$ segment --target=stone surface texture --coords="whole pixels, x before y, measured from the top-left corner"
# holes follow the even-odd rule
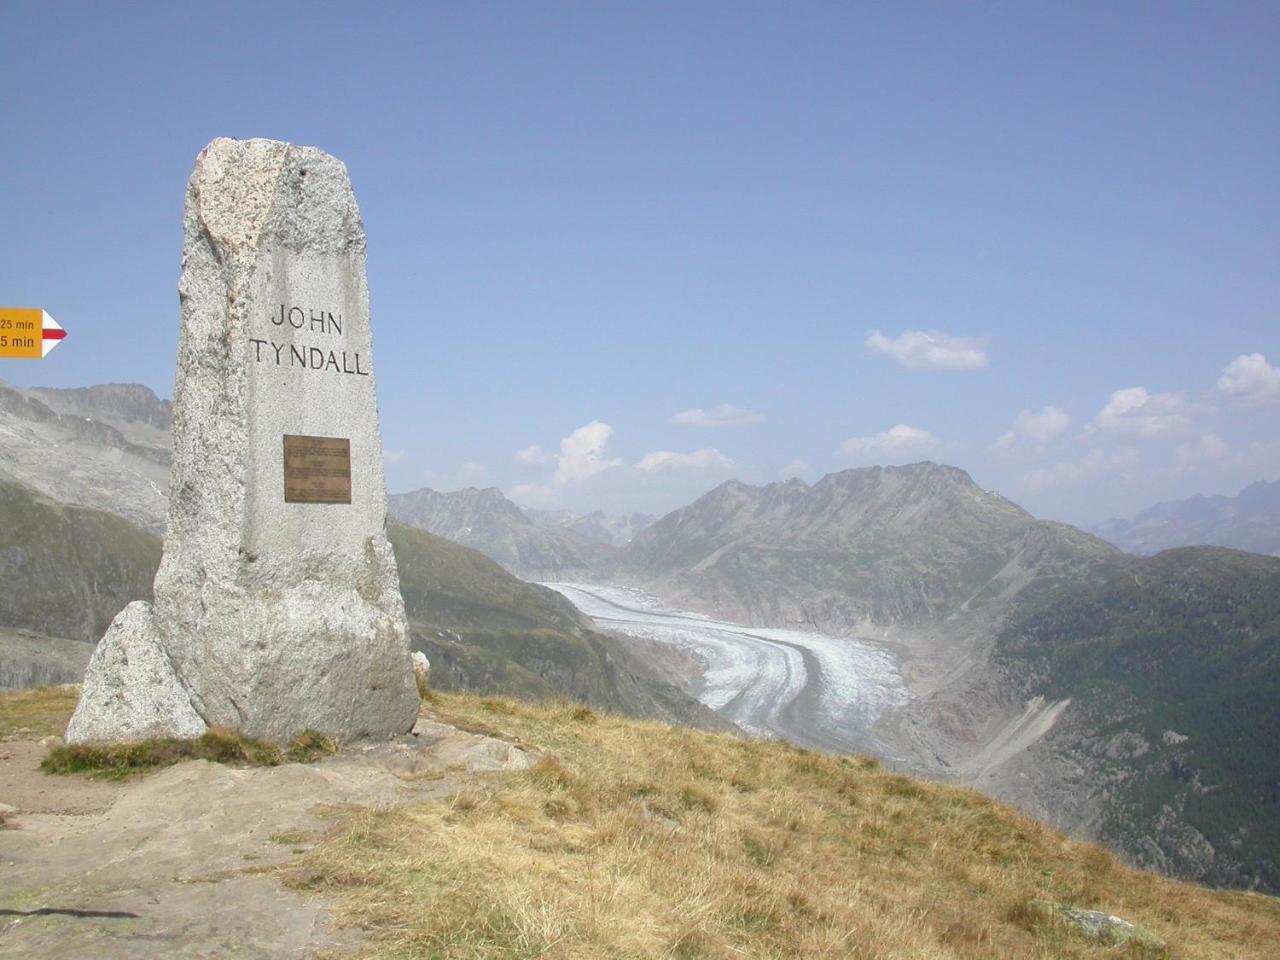
[[[1113,948],[1131,947],[1143,956],[1162,956],[1167,949],[1166,942],[1154,934],[1120,917],[1103,912],[1078,908],[1057,902],[1036,899],[1029,902],[1029,908],[1032,914],[1049,921],[1062,923],[1086,938]]]
[[[429,688],[429,680],[430,664],[428,659],[422,651],[412,651],[412,661],[417,688],[421,698],[426,699]]]
[[[92,690],[86,685],[86,701],[93,704],[93,709],[77,710],[67,728],[66,739],[73,743],[109,740],[141,740],[153,737],[171,736],[194,738],[206,733],[207,726],[193,708],[189,695],[179,680],[162,646],[151,605],[142,600],[127,605],[116,618],[94,651],[86,676],[94,678]]]
[[[281,742],[312,728],[345,739],[403,733],[411,729],[419,707],[395,559],[385,533],[386,499],[372,357],[363,227],[344,164],[320,150],[272,141],[218,139],[201,152],[187,190],[180,294],[182,313],[173,409],[172,465],[164,555],[155,581],[154,642],[167,659],[202,722]],[[287,434],[349,438],[351,449],[351,504],[285,503],[283,493],[283,436]],[[90,666],[69,741],[128,738],[122,729],[111,735],[110,704],[149,695],[111,674],[119,658],[107,645],[135,634],[116,622]]]

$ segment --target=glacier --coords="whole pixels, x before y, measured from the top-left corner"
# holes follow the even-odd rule
[[[908,700],[898,658],[891,650],[864,640],[836,637],[803,630],[752,627],[720,621],[692,612],[668,608],[654,596],[633,588],[564,582],[543,583],[567,598],[601,629],[619,635],[673,645],[698,663],[702,671],[693,693],[705,705],[752,734],[784,738],[801,746],[825,750],[885,753],[885,746],[875,734],[876,724]]]

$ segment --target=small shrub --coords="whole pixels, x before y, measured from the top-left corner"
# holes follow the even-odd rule
[[[307,763],[324,756],[336,754],[340,747],[339,741],[334,737],[309,729],[300,734],[292,741],[287,752],[288,759],[293,762]]]

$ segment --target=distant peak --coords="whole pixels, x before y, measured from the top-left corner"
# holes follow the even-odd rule
[[[724,493],[757,489],[737,479],[731,479],[725,481],[713,488],[704,496],[709,497]]]
[[[852,480],[880,475],[901,476],[912,478],[922,478],[933,476],[967,486],[976,486],[970,474],[962,468],[927,460],[908,464],[896,465],[880,465],[852,468],[825,475],[820,483]]]

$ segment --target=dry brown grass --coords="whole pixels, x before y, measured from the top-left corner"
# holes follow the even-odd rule
[[[1214,891],[1131,870],[1099,847],[1076,842],[973,791],[923,783],[880,770],[872,759],[818,755],[779,743],[745,740],[618,718],[574,705],[542,705],[432,693],[428,707],[444,722],[541,747],[548,754],[536,768],[441,802],[397,811],[349,811],[344,829],[301,859],[290,880],[331,898],[340,921],[368,929],[372,939],[365,957],[388,958],[705,958],[912,958],[916,960],[1126,957],[1036,918],[1025,906],[1034,897],[1118,913],[1169,941],[1169,958],[1275,958],[1280,937],[1280,900],[1251,894]],[[75,689],[54,687],[0,694],[0,739],[60,735],[75,704]]]
[[[0,693],[0,741],[17,737],[36,739],[51,735],[62,736],[77,701],[77,688],[70,686],[53,686]]]
[[[300,860],[291,882],[330,897],[340,921],[367,929],[373,938],[365,956],[381,958],[845,958],[1073,958],[1126,956],[1039,921],[1024,908],[1037,897],[1118,913],[1168,940],[1171,958],[1274,958],[1280,938],[1280,900],[1208,890],[1128,869],[1103,849],[1076,842],[973,791],[926,784],[883,771],[871,760],[813,754],[776,742],[742,740],[598,714],[572,705],[548,706],[435,694],[431,705],[438,719],[539,745],[548,755],[536,768],[447,800],[404,810],[354,812],[344,830]]]

